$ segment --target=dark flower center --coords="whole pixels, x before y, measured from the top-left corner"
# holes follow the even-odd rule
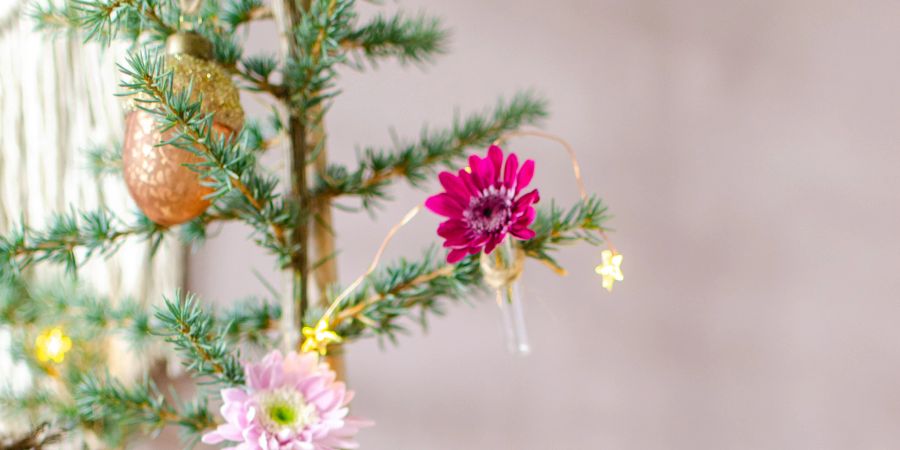
[[[505,188],[497,189],[492,187],[484,191],[479,196],[471,198],[470,203],[464,212],[464,217],[472,230],[478,233],[492,234],[504,231],[509,226],[509,222],[512,215],[512,198]]]

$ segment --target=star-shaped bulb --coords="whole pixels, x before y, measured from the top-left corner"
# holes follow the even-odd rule
[[[321,355],[326,355],[328,345],[332,343],[341,343],[342,339],[338,334],[329,328],[329,321],[324,317],[317,322],[316,328],[306,326],[302,328],[302,334],[305,338],[301,348],[301,352],[317,352]]]
[[[595,272],[602,277],[602,286],[609,291],[611,291],[615,281],[623,281],[623,274],[620,266],[624,256],[607,249],[601,253],[602,263],[595,268]]]
[[[58,364],[63,362],[65,354],[71,349],[72,345],[71,339],[63,333],[62,328],[58,327],[54,327],[41,333],[35,340],[35,351],[37,359],[41,362],[46,362],[51,361]]]

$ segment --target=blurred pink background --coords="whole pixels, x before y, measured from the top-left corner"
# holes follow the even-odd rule
[[[598,248],[566,248],[560,259],[572,274],[561,279],[537,263],[527,266],[526,308],[534,354],[522,359],[505,353],[498,309],[488,300],[453,307],[424,334],[418,331],[382,351],[370,340],[349,347],[349,382],[358,393],[353,412],[376,419],[377,426],[361,434],[362,448],[391,450],[564,449],[888,449],[900,443],[900,329],[896,324],[900,308],[898,192],[900,188],[900,3],[893,1],[828,2],[807,0],[567,0],[406,0],[365,11],[404,9],[440,15],[453,30],[451,52],[424,70],[388,64],[363,74],[346,69],[327,125],[332,160],[349,163],[361,145],[390,145],[390,126],[401,136],[414,138],[425,123],[443,127],[457,108],[464,113],[493,104],[497,95],[533,87],[551,101],[552,116],[542,128],[570,139],[582,158],[588,187],[611,206],[614,242],[624,255],[625,281],[607,294],[591,269],[600,261]],[[248,243],[246,227],[228,226],[190,260],[190,287],[209,301],[223,303],[265,290],[249,268],[280,284],[270,258]],[[363,271],[387,229],[428,193],[402,186],[393,191],[396,199],[373,218],[339,214],[340,274],[345,284]],[[568,205],[578,197],[565,156],[553,143],[519,138],[508,147],[538,161],[537,181],[545,197]],[[392,246],[388,256],[414,255],[433,241],[437,218],[424,214]],[[249,35],[254,48],[275,52],[278,46],[272,29],[256,29]]]

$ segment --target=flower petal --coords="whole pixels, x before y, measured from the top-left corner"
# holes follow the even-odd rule
[[[493,163],[488,159],[482,159],[475,155],[469,157],[470,169],[472,172],[472,177],[478,190],[481,191],[493,185],[496,180],[497,173],[494,169]]]
[[[459,204],[459,202],[451,196],[445,193],[441,193],[430,197],[426,200],[425,205],[428,209],[442,216],[453,218],[462,218],[463,206]]]
[[[243,389],[233,388],[226,388],[221,391],[221,395],[224,402],[242,402],[248,399],[248,395]]]
[[[445,238],[445,243],[442,245],[447,248],[463,248],[467,247],[471,245],[471,240],[465,233]]]
[[[470,195],[470,197],[479,195],[480,189],[476,186],[472,176],[470,173],[464,170],[459,170],[458,175],[459,179],[463,182]]]
[[[506,162],[504,176],[504,186],[508,189],[512,189],[516,181],[516,177],[518,169],[518,159],[516,153],[510,153]]]
[[[217,431],[212,431],[203,435],[201,439],[202,442],[208,444],[217,444],[222,442],[226,439]]]
[[[534,160],[526,160],[519,171],[517,178],[516,187],[515,193],[517,194],[529,184],[533,177],[535,168]]]
[[[457,263],[463,259],[468,255],[468,251],[465,249],[455,249],[450,251],[447,257],[447,262],[451,264]]]
[[[485,245],[484,251],[487,255],[493,252],[493,251],[505,237],[505,233],[500,233],[491,237]]]
[[[513,225],[513,228],[517,228],[526,227],[533,223],[536,217],[536,211],[532,206],[528,206],[516,221]]]
[[[495,145],[490,145],[488,152],[488,158],[491,162],[494,170],[494,173],[498,175],[502,173],[501,171],[503,163],[503,151],[499,146]]]
[[[534,231],[528,228],[515,228],[511,230],[511,234],[516,237],[522,240],[529,240],[534,238],[536,234]]]
[[[524,213],[526,209],[535,203],[539,202],[540,199],[540,195],[537,189],[535,189],[518,198],[515,202],[514,207],[514,212],[520,214]]]
[[[444,238],[450,239],[450,238],[462,235],[464,236],[468,229],[464,221],[457,219],[451,219],[441,223],[438,227],[437,232],[438,235]]]
[[[470,177],[469,177],[477,192],[481,192],[480,191],[487,186],[482,184],[483,178],[481,175],[481,165],[482,159],[477,155],[469,155],[468,161]]]
[[[462,203],[467,202],[470,195],[469,191],[461,179],[449,172],[444,171],[439,174],[439,181],[448,194],[458,199]]]

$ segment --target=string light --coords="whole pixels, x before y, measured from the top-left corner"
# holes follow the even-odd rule
[[[622,281],[624,277],[620,267],[623,259],[623,255],[607,249],[601,253],[602,260],[601,264],[596,267],[595,272],[603,278],[602,287],[612,292],[612,288],[615,281]]]
[[[70,338],[64,334],[61,327],[55,327],[41,333],[36,339],[35,344],[35,350],[37,359],[41,362],[46,362],[51,361],[58,364],[63,362],[65,354],[72,348],[72,342]]]
[[[329,324],[326,318],[321,318],[318,322],[315,328],[306,326],[302,328],[302,334],[305,339],[301,347],[301,352],[317,352],[323,356],[327,354],[327,348],[330,343],[341,343],[342,339],[338,334],[329,328]]]

